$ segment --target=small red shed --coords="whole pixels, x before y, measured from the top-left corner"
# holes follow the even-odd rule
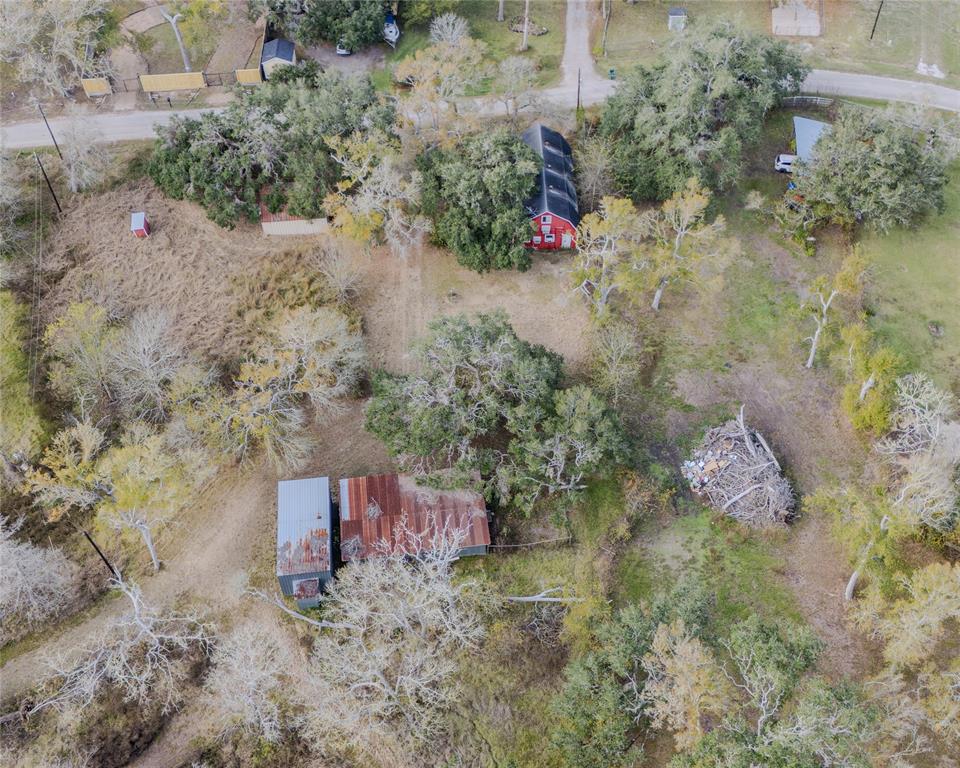
[[[131,214],[131,223],[130,228],[132,233],[139,238],[146,238],[150,233],[150,225],[146,218],[145,212],[136,212]]]
[[[533,231],[530,240],[525,243],[526,247],[541,250],[571,249],[576,247],[576,231],[580,220],[574,179],[572,153],[570,146],[559,133],[537,123],[524,132],[521,139],[541,157],[542,165],[535,192],[525,204],[526,211],[530,217]]]

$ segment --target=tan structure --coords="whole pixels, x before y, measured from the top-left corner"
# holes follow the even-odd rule
[[[821,28],[820,3],[816,0],[779,0],[779,5],[772,9],[771,15],[772,21],[772,34],[779,36],[820,36]]]
[[[85,93],[88,97],[93,98],[109,95],[112,91],[109,81],[105,78],[81,78],[81,83]]]
[[[263,82],[260,69],[258,68],[238,69],[235,72],[236,78],[238,83],[244,85],[257,85]]]
[[[263,234],[271,236],[304,236],[324,234],[330,232],[330,223],[326,218],[306,219],[290,215],[284,210],[272,214],[261,200],[260,204],[261,224]]]
[[[183,90],[194,90],[207,87],[206,81],[203,72],[181,72],[183,73],[161,74],[152,75],[140,74],[139,79],[142,90],[146,92],[159,92]]]

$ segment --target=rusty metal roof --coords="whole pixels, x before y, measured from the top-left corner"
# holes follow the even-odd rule
[[[281,576],[331,571],[331,527],[329,479],[325,477],[278,481],[277,558],[276,573]]]
[[[467,548],[491,544],[484,500],[478,492],[462,490],[438,490],[417,485],[415,479],[407,475],[386,474],[345,479],[340,480],[340,506],[341,556],[344,562],[373,554],[383,547],[394,550],[402,546],[395,534],[397,526],[405,516],[407,525],[413,532],[430,535],[438,528],[442,529],[447,525],[468,530],[462,546]]]

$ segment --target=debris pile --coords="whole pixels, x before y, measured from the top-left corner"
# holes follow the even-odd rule
[[[682,466],[682,472],[693,492],[706,498],[710,505],[739,521],[756,526],[784,524],[791,518],[795,504],[794,493],[773,453],[761,434],[745,425],[742,406],[739,417],[707,432],[701,445]]]

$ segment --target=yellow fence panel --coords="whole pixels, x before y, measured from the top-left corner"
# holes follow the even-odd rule
[[[102,96],[109,95],[112,91],[109,81],[105,78],[81,78],[81,83],[83,87],[84,91],[87,96],[92,98]]]
[[[237,83],[245,85],[254,85],[263,82],[261,75],[260,67],[256,68],[242,69],[237,69],[235,72]]]
[[[146,75],[139,75],[141,87],[146,92],[158,92],[184,90],[194,90],[207,87],[203,72],[185,72],[181,73]]]

